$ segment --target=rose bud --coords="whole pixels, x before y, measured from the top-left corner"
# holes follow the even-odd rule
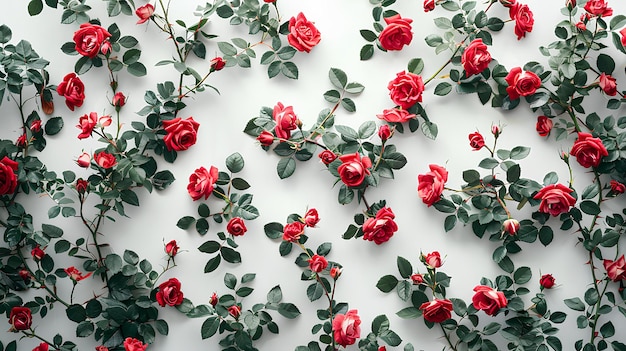
[[[412,281],[413,285],[418,285],[422,283],[423,283],[424,279],[422,274],[416,274],[418,273],[411,275],[410,277]]]
[[[85,180],[81,178],[80,178],[76,180],[75,188],[76,190],[79,194],[83,194],[87,191],[89,183]]]
[[[31,254],[34,260],[36,261],[40,261],[46,255],[45,252],[41,249],[39,245],[36,246],[36,247],[31,250]]]
[[[171,257],[172,257],[176,256],[179,249],[179,247],[177,244],[176,240],[172,240],[166,244],[164,249],[167,255]]]
[[[611,180],[610,183],[610,188],[612,193],[615,194],[615,195],[624,193],[626,190],[626,186],[623,184],[615,180]]]
[[[342,272],[342,270],[340,267],[334,266],[330,269],[330,276],[335,280],[337,280],[340,276]]]
[[[237,305],[233,305],[228,308],[228,313],[236,319],[240,316],[241,312],[241,307]]]
[[[30,130],[34,133],[37,133],[41,131],[42,122],[40,119],[36,119],[38,120],[33,121],[30,126]]]
[[[520,224],[518,220],[511,218],[509,218],[503,222],[503,231],[504,231],[511,235],[515,235],[519,230],[520,228]]]
[[[481,149],[485,146],[485,141],[483,136],[478,132],[475,132],[468,135],[469,143],[471,148],[475,151],[477,151]]]
[[[97,351],[109,351],[108,347],[107,347],[103,345],[98,345],[100,346],[96,346],[95,349]]]
[[[79,167],[86,168],[88,168],[90,165],[91,161],[91,157],[88,153],[84,152],[77,158],[76,162]]]
[[[500,2],[503,6],[508,8],[512,7],[516,4],[516,0],[500,0]]]
[[[565,5],[569,11],[576,7],[577,1],[575,0],[566,0],[566,5]]]
[[[137,24],[142,24],[146,22],[151,18],[154,13],[155,9],[153,5],[151,4],[147,4],[145,5],[140,7],[136,9],[135,13],[139,19],[136,23]]]
[[[501,133],[502,131],[500,126],[496,125],[492,125],[491,130],[492,134],[497,138]]]
[[[223,59],[222,57],[214,57],[210,62],[210,72],[219,71],[224,68],[226,63]]]
[[[273,134],[267,131],[263,131],[257,138],[257,142],[258,140],[260,142],[262,146],[271,146],[274,140],[274,138]]]
[[[384,142],[388,140],[392,135],[392,133],[388,125],[384,124],[386,125],[381,125],[378,132],[378,136],[379,136],[382,142]]]
[[[441,259],[440,254],[438,251],[434,251],[426,255],[422,254],[421,259],[422,262],[430,268],[437,268],[441,267],[443,263]]]
[[[126,98],[125,95],[121,92],[116,92],[112,100],[112,105],[117,109],[115,110],[119,111],[119,109],[125,105],[126,101],[125,102]]]
[[[550,274],[545,274],[541,276],[540,281],[541,290],[546,289],[551,289],[555,284],[555,278]]]
[[[227,225],[227,229],[228,233],[234,236],[242,236],[246,233],[247,229],[247,228],[244,221],[241,217],[234,217],[229,220],[229,221]]]
[[[307,211],[304,217],[304,222],[307,227],[315,227],[315,226],[320,220],[317,210],[313,208]]]
[[[214,308],[217,304],[219,299],[217,294],[214,292],[211,297],[210,299],[210,303]]]
[[[28,270],[25,269],[21,269],[18,273],[20,277],[24,280],[25,283],[29,283],[30,281],[31,276]]]

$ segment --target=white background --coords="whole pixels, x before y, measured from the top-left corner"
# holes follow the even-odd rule
[[[251,69],[229,68],[210,76],[210,82],[221,94],[209,90],[187,101],[181,117],[192,116],[201,124],[196,145],[180,154],[171,168],[177,180],[168,190],[150,194],[140,191],[140,208],[126,207],[129,217],[105,224],[101,241],[110,243],[112,251],[120,254],[130,248],[157,266],[166,264],[163,243],[176,238],[181,248],[175,267],[162,278],[177,277],[182,283],[183,293],[196,304],[206,303],[213,292],[227,293],[221,279],[226,271],[239,276],[252,271],[257,274],[254,293],[243,301],[245,307],[264,301],[266,292],[279,283],[283,289],[284,301],[296,303],[303,315],[291,322],[273,313],[281,331],[279,336],[266,334],[256,346],[262,350],[290,350],[316,339],[309,330],[317,322],[316,309],[327,307],[322,299],[311,304],[306,297],[307,282],[300,281],[300,269],[294,263],[295,253],[285,258],[278,255],[278,243],[265,237],[263,225],[269,222],[284,222],[290,213],[304,214],[307,208],[317,207],[321,218],[318,228],[307,231],[311,248],[329,240],[334,247],[328,258],[345,266],[335,298],[358,310],[362,320],[362,337],[367,335],[374,316],[385,314],[391,319],[391,328],[419,350],[439,350],[446,345],[437,328],[430,332],[420,320],[400,320],[394,313],[406,306],[395,294],[382,294],[374,285],[385,274],[397,275],[396,256],[404,256],[423,272],[418,254],[438,250],[445,258],[442,269],[453,278],[447,295],[471,301],[472,289],[483,276],[493,278],[501,272],[490,259],[495,244],[477,238],[469,228],[458,227],[446,234],[443,229],[443,215],[423,204],[417,195],[417,175],[427,172],[429,163],[444,165],[450,171],[449,186],[456,189],[462,184],[461,171],[475,167],[488,153],[470,151],[467,134],[480,130],[491,145],[489,130],[494,123],[505,126],[499,147],[510,149],[521,144],[533,148],[529,158],[521,162],[523,176],[541,181],[546,173],[556,171],[563,183],[568,179],[567,168],[559,158],[560,150],[568,150],[571,139],[562,146],[537,135],[535,128],[536,117],[523,102],[514,112],[504,112],[481,105],[475,95],[461,96],[453,93],[444,98],[432,95],[436,81],[428,85],[423,103],[431,119],[440,126],[437,141],[426,139],[420,132],[395,135],[392,141],[408,159],[407,165],[396,173],[396,180],[383,180],[377,189],[368,190],[369,202],[385,199],[396,215],[399,231],[386,243],[380,246],[361,240],[344,241],[340,236],[362,208],[355,203],[339,206],[334,179],[316,158],[299,164],[294,177],[281,181],[274,170],[279,157],[261,150],[256,140],[241,132],[248,120],[256,116],[262,106],[273,107],[278,101],[292,106],[306,128],[312,125],[321,109],[331,107],[321,95],[331,87],[327,74],[330,67],[344,69],[350,80],[362,83],[366,90],[356,99],[357,113],[338,112],[335,123],[356,126],[392,106],[386,84],[405,68],[410,58],[421,57],[427,62],[423,75],[429,77],[448,59],[447,53],[436,56],[423,40],[426,35],[439,32],[432,23],[433,18],[450,14],[438,7],[434,13],[424,13],[421,1],[402,1],[391,7],[413,21],[414,42],[400,52],[376,52],[370,61],[359,62],[359,51],[364,42],[358,29],[372,29],[371,5],[366,1],[305,1],[283,0],[279,2],[283,22],[301,11],[319,28],[323,40],[308,54],[298,53],[294,59],[300,70],[300,80],[267,79],[266,67],[253,60]],[[213,224],[206,237],[175,227],[180,216],[195,215],[198,203],[191,200],[186,191],[188,175],[199,166],[225,168],[224,159],[233,152],[240,152],[247,162],[241,176],[249,181],[260,218],[247,222],[248,233],[237,240],[244,261],[239,265],[222,264],[217,271],[205,275],[202,268],[212,255],[201,254],[196,248],[225,227]],[[525,251],[514,258],[516,266],[529,265],[534,272],[532,289],[538,289],[538,277],[543,273],[553,273],[558,286],[547,293],[551,308],[568,312],[568,320],[559,336],[568,350],[581,333],[575,327],[576,314],[563,307],[562,299],[582,295],[590,279],[584,250],[576,245],[576,233],[558,231],[558,221],[551,220],[555,227],[555,240],[549,247],[522,245]],[[144,92],[165,80],[177,81],[178,77],[172,66],[154,67],[155,62],[171,58],[174,53],[171,42],[151,24],[137,26],[135,17],[107,18],[103,2],[94,1],[91,17],[99,16],[104,28],[116,21],[123,34],[137,37],[143,51],[141,60],[148,68],[148,76],[140,78],[119,74],[119,89],[129,97],[122,118],[127,124],[141,118],[132,112],[142,109]],[[81,77],[86,85],[86,103],[72,113],[56,95],[54,115],[64,117],[66,128],[57,136],[48,138],[48,147],[40,156],[52,171],[72,170],[84,178],[90,174],[73,163],[82,150],[89,152],[100,146],[93,140],[78,141],[75,125],[81,115],[93,111],[112,114],[107,73],[104,69],[93,69]],[[72,70],[77,57],[64,55],[59,48],[71,38],[78,25],[60,25],[61,12],[46,8],[40,16],[29,18],[25,2],[1,0],[3,22],[13,30],[13,43],[20,39],[29,40],[37,52],[52,63],[48,68],[51,81],[57,83]],[[494,36],[494,46],[489,48],[492,56],[509,69],[533,60],[546,63],[537,48],[556,39],[552,33],[564,1],[526,0],[535,16],[534,31],[518,42],[511,22]],[[200,328],[203,319],[190,320],[170,307],[161,309],[160,316],[170,323],[170,336],[158,338],[149,350],[169,350],[183,345],[189,350],[215,349],[219,337],[201,341]],[[33,319],[37,332],[50,339],[59,331],[86,351],[97,345],[91,337],[83,340],[74,337],[74,324],[66,320],[63,310],[57,305],[58,318]],[[37,223],[52,223],[62,227],[71,239],[88,234],[77,219],[47,219],[45,214],[53,202],[45,197],[30,196],[28,210],[34,213]],[[244,27],[231,27],[216,15],[206,28],[222,42],[239,36],[253,43],[260,38],[248,36]],[[2,124],[0,138],[14,140],[21,134],[14,104],[5,100],[1,106]],[[194,1],[172,2],[172,18],[193,22]],[[590,176],[577,168],[574,187],[587,185]],[[507,10],[495,3],[489,15],[507,19]],[[616,13],[626,13],[625,3],[615,0],[608,2]],[[616,71],[622,74],[625,62],[623,54],[615,53]],[[209,67],[206,61],[194,60],[190,64],[201,73]],[[208,59],[219,54],[215,41],[208,43]],[[59,294],[69,296],[70,282],[59,282]],[[38,341],[21,341],[19,350],[31,350]],[[80,289],[85,300],[100,288],[93,282],[93,290]],[[80,265],[78,261],[56,257],[57,264]],[[18,335],[0,332],[4,345]],[[623,197],[613,201],[614,208],[623,208]],[[207,201],[214,210],[219,204],[213,198]],[[600,107],[606,98],[594,93]]]

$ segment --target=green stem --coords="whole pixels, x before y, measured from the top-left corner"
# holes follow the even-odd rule
[[[41,281],[37,280],[37,281],[41,286],[43,288],[47,291],[49,295],[53,297],[54,300],[59,302],[63,304],[66,308],[70,306],[70,304],[66,302],[57,295],[55,291],[49,288],[45,283],[45,281]],[[21,251],[21,248],[17,248],[17,252],[22,262],[22,263],[32,277],[36,278],[35,274],[26,262],[26,260]]]
[[[457,351],[457,349],[455,345],[452,342],[448,334],[445,329],[441,323],[438,323],[443,333],[445,338],[448,343],[448,344],[452,350]]]

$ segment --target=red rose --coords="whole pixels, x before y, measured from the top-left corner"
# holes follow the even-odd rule
[[[324,256],[319,255],[315,254],[309,260],[308,259],[309,267],[313,272],[319,273],[321,272],[328,267],[328,262]]]
[[[79,139],[84,139],[90,137],[94,129],[98,122],[98,116],[96,112],[92,112],[88,115],[86,114],[80,117],[78,123],[79,124],[75,126],[82,131],[78,136]]]
[[[237,318],[240,316],[241,312],[241,307],[238,305],[233,305],[229,307],[228,306],[228,310],[229,314],[235,318]]]
[[[440,200],[441,195],[443,191],[448,178],[448,173],[446,169],[437,165],[431,164],[429,166],[431,171],[424,174],[418,175],[418,194],[425,204],[427,204],[429,207]]]
[[[45,342],[43,342],[39,344],[40,345],[36,347],[31,351],[48,351],[49,349],[49,345]]]
[[[485,146],[485,143],[484,138],[479,132],[475,132],[468,135],[470,145],[474,151],[475,151],[479,150]]]
[[[11,324],[11,328],[8,330],[13,332],[26,330],[30,329],[32,322],[32,316],[30,308],[26,307],[16,306],[11,309],[9,317],[9,324]]]
[[[434,323],[440,323],[445,321],[451,318],[451,312],[453,308],[452,301],[445,299],[434,299],[433,301],[427,302],[420,305],[420,310],[422,310],[423,316],[425,320]]]
[[[311,227],[315,227],[316,225],[320,220],[318,213],[318,211],[314,208],[312,208],[307,211],[304,217],[304,222],[306,226]]]
[[[394,220],[395,215],[389,207],[382,207],[376,214],[375,218],[368,218],[363,224],[362,228],[364,240],[373,241],[379,245],[389,240],[398,229],[398,227]]]
[[[101,167],[105,169],[108,169],[115,166],[117,163],[115,156],[104,151],[102,151],[94,155],[94,159],[97,164]]]
[[[380,126],[378,131],[378,135],[382,142],[384,142],[388,140],[392,135],[392,132],[389,126],[385,124]]]
[[[214,292],[211,297],[209,303],[214,307],[216,306],[219,301],[218,295]]]
[[[145,344],[139,340],[134,338],[127,337],[124,341],[123,346],[124,344],[125,351],[145,351],[149,344]]]
[[[516,4],[509,8],[510,19],[515,20],[515,27],[514,31],[517,36],[518,41],[525,36],[526,32],[531,32],[533,28],[534,21],[533,14],[529,8],[528,5],[516,3]]]
[[[625,192],[626,190],[626,186],[623,184],[615,180],[611,180],[610,182],[611,192],[614,194],[621,194]]]
[[[179,247],[177,244],[176,240],[172,240],[166,244],[164,249],[167,255],[171,257],[175,257],[177,255],[179,248]]]
[[[516,0],[500,0],[500,3],[505,7],[510,8],[515,5],[516,5]]]
[[[615,261],[604,259],[603,261],[603,265],[607,273],[608,278],[616,282],[623,280],[626,280],[626,261],[624,255],[622,255]]]
[[[265,3],[273,3],[277,0],[264,0]]]
[[[149,3],[145,5],[138,8],[137,8],[135,12],[139,19],[136,24],[142,24],[149,20],[153,14],[155,10],[154,6],[153,5]]]
[[[553,216],[557,216],[560,214],[568,211],[570,207],[576,203],[576,199],[570,195],[573,191],[573,190],[561,184],[552,184],[546,186],[533,196],[534,199],[540,199],[539,212],[548,213]]]
[[[503,231],[509,234],[510,235],[514,235],[518,232],[520,228],[520,224],[518,220],[511,218],[509,218],[503,222]]]
[[[418,285],[423,283],[424,281],[423,275],[421,274],[419,274],[415,273],[417,274],[412,274],[410,277],[412,281],[413,285]]]
[[[536,126],[536,130],[540,136],[544,137],[549,135],[553,126],[553,124],[552,120],[545,116],[538,116]]]
[[[621,42],[623,46],[626,46],[626,27],[622,29],[619,32],[621,36]]]
[[[226,228],[229,234],[233,235],[234,236],[242,236],[246,233],[247,229],[245,225],[245,223],[243,219],[239,217],[234,217],[229,220],[229,221]]]
[[[334,161],[337,157],[337,155],[331,151],[329,150],[323,150],[318,156],[325,165],[328,165]]]
[[[274,137],[271,133],[267,131],[262,131],[257,138],[258,141],[264,146],[268,146],[272,145],[273,141],[274,141]]]
[[[183,151],[195,144],[197,139],[197,132],[200,125],[191,116],[184,120],[179,117],[169,120],[164,120],[162,123],[167,134],[164,136],[163,140],[168,150]]]
[[[286,224],[283,229],[283,240],[288,241],[294,243],[298,241],[303,233],[305,228],[305,224],[299,221],[297,221]]]
[[[84,194],[87,190],[89,185],[88,181],[81,178],[80,178],[76,180],[75,188],[78,193],[80,194]]]
[[[461,62],[466,73],[467,77],[480,73],[488,67],[492,59],[490,54],[487,50],[487,45],[484,44],[481,38],[473,40],[465,49],[461,57]]]
[[[84,168],[88,168],[90,165],[91,161],[91,157],[88,153],[84,152],[77,158],[76,162],[78,166]]]
[[[27,145],[27,138],[26,134],[23,134],[19,136],[16,141],[16,145],[21,148],[25,148]]]
[[[603,156],[608,156],[608,152],[602,142],[599,138],[594,138],[590,133],[579,132],[578,137],[571,149],[570,154],[575,156],[580,165],[586,168],[599,166],[599,165]]]
[[[435,0],[424,0],[423,9],[424,7],[424,12],[428,12],[434,10],[435,8]]]
[[[98,345],[100,346],[96,346],[95,349],[97,351],[109,351],[109,350],[106,346],[102,345]]]
[[[330,270],[329,275],[335,280],[337,280],[340,276],[342,272],[342,269],[336,266],[333,266]]]
[[[396,78],[389,82],[388,87],[391,100],[396,104],[400,106],[404,109],[408,109],[416,103],[422,101],[422,94],[425,88],[422,77],[413,73],[404,71],[397,74]]]
[[[377,117],[382,120],[384,120],[390,123],[400,123],[408,121],[412,119],[417,115],[409,113],[406,109],[400,109],[394,108],[392,109],[385,109],[382,114],[377,114]]]
[[[413,36],[411,24],[413,20],[406,18],[401,18],[400,14],[396,14],[390,17],[384,18],[387,25],[379,35],[379,40],[382,47],[386,50],[401,50],[404,45],[408,45],[411,43]]]
[[[73,266],[70,266],[64,270],[71,280],[75,282],[78,282],[87,278],[92,275],[92,272],[90,272],[85,275],[81,274],[83,273],[77,269]]]
[[[125,95],[121,92],[116,92],[112,100],[112,105],[118,109],[125,105],[126,101],[126,99]]]
[[[604,0],[588,0],[584,7],[585,10],[590,14],[594,16],[598,16],[607,17],[612,15],[613,11]]]
[[[17,186],[17,177],[15,172],[18,170],[18,163],[12,160],[5,155],[0,161],[0,195],[10,194],[14,193]]]
[[[422,255],[421,259],[422,259],[423,263],[427,265],[428,267],[432,269],[441,267],[443,263],[442,262],[440,254],[438,251],[434,251],[426,255]]]
[[[226,61],[221,57],[214,57],[210,62],[210,68],[211,72],[215,71],[219,71],[223,69],[225,67],[226,63]]]
[[[617,94],[617,90],[616,79],[610,75],[604,74],[606,73],[602,73],[599,77],[599,83],[598,81],[599,86],[604,92],[606,94],[610,96],[614,96]]]
[[[181,284],[177,278],[171,278],[159,285],[158,290],[155,297],[159,305],[163,307],[166,305],[171,306],[177,306],[182,304],[184,298],[183,294],[180,290]]]
[[[291,135],[291,130],[297,129],[300,122],[298,118],[294,112],[292,106],[285,106],[279,101],[273,110],[273,118],[276,124],[275,129],[275,133],[278,138],[285,139],[289,139]]]
[[[190,175],[189,179],[189,183],[187,187],[188,192],[194,201],[204,197],[206,201],[213,191],[215,184],[218,179],[219,173],[217,167],[211,166],[208,172],[205,167],[201,167],[197,169]]]
[[[289,21],[287,39],[290,45],[299,51],[310,52],[310,50],[320,42],[321,38],[320,33],[313,23],[307,20],[304,14],[301,11],[296,17],[292,17]]]
[[[31,250],[31,254],[34,260],[36,261],[40,261],[46,255],[44,251],[44,250],[41,249],[39,245],[36,246],[36,247]]]
[[[32,122],[29,128],[33,133],[37,133],[41,131],[42,121],[39,119],[37,119]]]
[[[356,187],[361,185],[366,176],[370,174],[369,168],[372,166],[371,160],[366,156],[362,158],[360,154],[358,152],[351,154],[343,155],[338,158],[343,162],[337,169],[337,171],[343,183],[350,187]]]
[[[542,290],[545,289],[551,289],[555,284],[555,278],[550,274],[545,274],[543,275],[542,275],[539,282]]]
[[[528,96],[534,94],[541,85],[541,80],[536,74],[530,71],[524,71],[523,73],[520,67],[515,67],[509,72],[505,78],[506,82],[510,85],[506,89],[509,96],[510,100],[515,100],[522,96]]]
[[[84,91],[84,85],[78,76],[74,73],[70,73],[65,76],[63,80],[57,87],[57,92],[60,96],[64,96],[67,107],[72,111],[74,111],[75,107],[81,107],[85,98]]]
[[[360,328],[361,320],[356,309],[352,309],[345,314],[336,314],[332,322],[332,328],[335,342],[343,347],[354,344],[360,337]]]
[[[74,34],[73,39],[75,43],[75,49],[81,55],[93,58],[99,53],[103,44],[111,35],[108,31],[101,26],[89,23],[84,23],[80,25],[80,27]]]
[[[472,289],[476,292],[472,298],[472,302],[474,307],[478,310],[483,310],[487,314],[491,316],[495,315],[500,309],[507,306],[507,300],[503,292],[494,289],[488,286],[479,285]]]

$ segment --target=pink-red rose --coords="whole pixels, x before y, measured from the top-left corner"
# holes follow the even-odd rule
[[[413,19],[403,18],[398,13],[390,17],[384,18],[387,25],[379,35],[379,40],[382,47],[386,50],[401,50],[404,45],[408,45],[411,43],[413,36],[411,24]]]
[[[424,282],[424,278],[422,274],[415,273],[417,274],[412,274],[410,277],[413,284],[414,285],[418,285],[423,283]]]
[[[470,147],[471,145],[472,149],[476,151],[482,149],[485,145],[485,141],[483,136],[478,132],[475,132],[468,135]]]
[[[26,134],[23,134],[19,136],[16,141],[16,145],[21,148],[25,148],[27,145],[27,138]]]
[[[309,266],[309,268],[314,272],[319,273],[321,272],[328,267],[328,262],[324,256],[319,255],[315,254],[308,260]]]
[[[553,123],[551,119],[545,116],[538,116],[536,126],[536,130],[539,135],[543,137],[548,136],[550,133],[553,126]]]
[[[83,273],[73,266],[70,266],[64,270],[71,280],[75,282],[78,282],[87,278],[92,275],[92,272],[90,272],[85,275],[83,275]]]
[[[31,250],[31,254],[34,260],[36,261],[40,261],[46,255],[43,249],[38,245],[36,247]]]
[[[494,289],[488,286],[479,285],[472,289],[476,292],[472,298],[473,307],[479,310],[483,310],[487,314],[491,316],[495,315],[500,309],[506,307],[508,302],[503,292]]]
[[[312,22],[308,21],[304,14],[301,12],[295,17],[291,17],[288,27],[289,33],[287,39],[290,45],[299,51],[308,53],[315,46],[320,42],[321,38],[320,32],[318,30]]]
[[[424,10],[424,12],[428,12],[434,10],[435,8],[435,0],[424,0],[423,6]]]
[[[316,225],[320,220],[318,212],[315,208],[310,208],[306,213],[304,217],[304,222],[307,227],[315,227]]]
[[[64,77],[62,82],[57,86],[57,92],[60,96],[64,96],[67,107],[72,111],[74,111],[75,107],[80,107],[83,103],[85,98],[84,89],[85,91],[84,85],[80,78],[74,73],[69,73]]]
[[[524,71],[519,67],[514,67],[507,75],[505,79],[509,86],[506,89],[510,100],[515,100],[522,96],[528,96],[534,94],[537,89],[541,87],[541,80],[534,72],[528,71]]]
[[[461,57],[461,62],[464,69],[468,77],[473,75],[478,74],[485,70],[489,65],[492,59],[490,54],[487,49],[487,45],[484,44],[481,38],[477,38],[472,41],[465,49]]]
[[[189,182],[187,186],[187,191],[194,201],[204,197],[206,201],[213,191],[213,190],[218,179],[219,173],[217,167],[211,166],[209,171],[205,167],[201,167],[197,169],[191,174],[189,178]]]
[[[336,314],[332,322],[332,328],[335,342],[344,347],[354,344],[360,337],[360,328],[361,320],[356,309],[352,309],[345,314]]]
[[[570,154],[575,156],[580,165],[586,168],[599,166],[602,157],[608,156],[608,152],[600,139],[593,137],[590,133],[579,132],[578,137],[571,149]]]
[[[373,241],[378,245],[379,245],[389,240],[398,229],[398,227],[394,220],[395,216],[391,209],[392,208],[384,207],[377,211],[375,218],[369,218],[362,224],[363,238],[364,240]]]
[[[149,3],[136,9],[135,13],[139,19],[136,24],[142,24],[149,20],[154,13],[155,9],[153,5]]]
[[[184,297],[183,292],[179,289],[181,289],[181,284],[177,278],[171,278],[159,285],[158,290],[155,297],[158,304],[163,307],[167,305],[170,306],[177,306],[183,303]]]
[[[517,219],[509,218],[503,222],[503,231],[509,234],[510,235],[514,235],[519,231],[520,227],[520,223]]]
[[[101,167],[105,169],[108,169],[114,167],[117,163],[115,156],[104,151],[102,151],[94,155],[94,159],[97,164]]]
[[[393,109],[385,109],[382,114],[377,114],[377,117],[382,120],[384,120],[390,123],[402,123],[410,120],[417,116],[408,112],[407,110],[403,109],[391,108]]]
[[[179,117],[169,120],[164,120],[162,123],[167,134],[164,136],[163,140],[168,150],[182,151],[187,149],[195,144],[197,140],[197,134],[200,124],[193,119],[193,116],[183,120]]]
[[[179,248],[179,247],[177,244],[176,240],[172,240],[166,244],[165,245],[164,249],[167,255],[171,257],[175,257],[177,255]]]
[[[334,266],[330,269],[329,275],[335,280],[337,280],[340,276],[342,272],[342,270],[340,267]]]
[[[337,157],[337,155],[333,152],[329,150],[323,150],[318,156],[322,162],[323,163],[326,165],[328,165],[334,161]]]
[[[91,157],[88,153],[84,152],[77,158],[76,162],[79,167],[84,168],[88,168],[90,165],[91,161]]]
[[[229,307],[227,309],[230,315],[234,317],[236,319],[240,316],[241,312],[241,307],[238,305],[233,305]]]
[[[515,26],[514,31],[517,36],[518,41],[525,36],[527,32],[531,32],[533,28],[534,22],[533,12],[529,9],[528,5],[516,3],[516,4],[510,7],[509,10],[510,18],[515,21]]]
[[[555,278],[550,274],[546,274],[542,275],[539,282],[542,289],[551,289],[555,284]]]
[[[92,112],[88,115],[86,114],[80,117],[78,123],[79,124],[75,126],[82,131],[78,136],[79,139],[84,139],[90,137],[92,133],[98,122],[98,116],[96,112]]]
[[[621,36],[621,42],[623,46],[626,46],[626,27],[622,29],[619,32]]]
[[[145,351],[149,344],[145,344],[141,341],[137,339],[129,337],[127,337],[124,341],[123,346],[124,344],[125,351]]]
[[[275,106],[273,110],[273,118],[276,124],[274,131],[277,137],[283,139],[289,139],[291,135],[291,131],[297,129],[300,122],[298,118],[294,112],[292,106],[285,106],[279,101]]]
[[[97,351],[109,351],[108,347],[107,347],[103,345],[98,345],[100,346],[96,346],[95,349]]]
[[[42,342],[36,347],[31,351],[47,351],[49,350],[49,346],[46,342]]]
[[[607,273],[608,278],[616,282],[623,280],[626,280],[626,261],[624,255],[621,255],[616,261],[605,259],[603,261],[603,265]]]
[[[32,316],[30,308],[20,306],[16,306],[11,309],[9,316],[9,323],[11,326],[10,331],[21,331],[30,329],[32,322]]]
[[[388,140],[392,135],[392,131],[390,127],[388,127],[390,126],[385,124],[380,126],[378,131],[378,135],[382,142],[384,142]]]
[[[226,228],[228,233],[234,236],[243,236],[247,231],[247,229],[245,223],[243,219],[239,217],[234,217],[229,220],[229,221]]]
[[[588,0],[584,7],[584,8],[590,15],[597,16],[607,17],[612,15],[613,11],[604,0]]]
[[[211,72],[218,71],[222,70],[225,66],[226,65],[226,61],[221,57],[214,57],[210,62],[210,68]]]
[[[124,106],[126,102],[126,98],[124,94],[121,92],[116,92],[112,100],[112,105],[118,109]]]
[[[89,58],[94,58],[100,52],[102,45],[112,36],[106,29],[98,25],[88,23],[84,23],[80,25],[80,27],[74,34],[73,39],[75,44],[75,48],[78,53]]]
[[[543,188],[532,197],[535,199],[540,199],[539,212],[548,213],[553,216],[557,216],[562,213],[568,212],[570,207],[574,206],[576,199],[570,195],[574,191],[562,184],[552,184],[546,186]]]
[[[352,154],[343,155],[338,158],[342,161],[342,164],[338,166],[337,171],[343,183],[350,187],[356,187],[362,184],[366,176],[370,174],[369,168],[372,166],[371,160],[366,156],[362,158],[360,154],[357,152]]]
[[[18,163],[5,156],[0,160],[0,195],[10,194],[14,193],[17,186],[17,176],[15,172],[18,170]]]
[[[422,255],[422,259],[423,263],[427,265],[428,267],[432,269],[441,267],[443,263],[439,252],[438,251],[434,251],[426,255]]]
[[[257,142],[258,141],[264,146],[271,146],[274,140],[274,136],[269,132],[264,130],[264,131],[261,132],[257,138]]]
[[[431,171],[424,174],[418,175],[418,194],[422,201],[430,207],[435,203],[440,200],[441,196],[448,178],[448,173],[445,168],[437,165],[431,164],[429,167]]]
[[[610,75],[604,74],[606,73],[602,73],[599,77],[598,84],[600,88],[604,91],[604,93],[610,96],[615,96],[617,93],[617,88],[616,79]]]
[[[422,94],[425,88],[422,77],[416,74],[409,72],[403,71],[398,73],[394,79],[388,83],[388,88],[391,100],[397,105],[405,109],[412,107],[416,103],[422,101]]]
[[[434,323],[440,323],[445,321],[451,318],[451,312],[453,308],[452,302],[447,299],[435,299],[432,301],[426,302],[420,305],[420,309],[425,320]]]
[[[626,190],[626,186],[623,184],[615,180],[611,180],[610,183],[611,192],[614,194],[621,194],[625,192]]]
[[[219,299],[218,295],[214,292],[210,298],[209,303],[214,307],[218,304],[219,300]]]
[[[299,221],[297,221],[286,224],[283,229],[283,240],[288,241],[294,243],[298,242],[305,229],[305,224]]]
[[[29,128],[33,133],[37,133],[41,131],[42,121],[39,119],[37,119],[32,122]]]

